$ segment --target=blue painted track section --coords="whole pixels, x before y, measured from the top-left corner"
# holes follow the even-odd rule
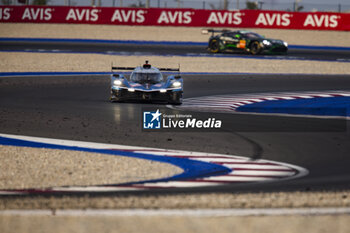
[[[335,116],[350,117],[350,97],[316,97],[318,98],[305,99],[283,100],[271,100],[255,103],[244,105],[237,108],[236,110],[240,112],[268,113],[292,114],[303,115],[331,116]]]
[[[122,156],[143,159],[160,162],[167,163],[177,166],[183,169],[185,171],[183,173],[170,177],[161,179],[144,181],[132,183],[128,183],[127,185],[131,184],[135,184],[153,182],[165,182],[199,178],[211,176],[216,175],[224,175],[231,172],[232,170],[226,167],[219,165],[211,163],[183,158],[179,158],[163,156],[149,154],[137,153],[128,151],[109,149],[96,149],[70,146],[66,146],[51,144],[28,141],[3,137],[0,136],[0,145],[25,147],[40,148],[52,149],[67,150],[88,152],[95,153],[99,153],[116,156]]]

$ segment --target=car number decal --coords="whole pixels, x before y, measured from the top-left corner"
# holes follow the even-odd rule
[[[246,41],[244,40],[240,40],[238,45],[237,46],[238,48],[242,48],[242,49],[246,47]]]

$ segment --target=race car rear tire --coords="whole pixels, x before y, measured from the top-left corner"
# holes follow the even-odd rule
[[[220,45],[218,40],[216,39],[212,39],[209,43],[209,44],[208,48],[210,52],[215,53],[219,53],[220,51]]]
[[[174,94],[172,95],[170,103],[174,105],[181,105],[182,103],[182,93],[174,92],[176,93],[172,93]]]
[[[253,41],[250,45],[250,52],[252,55],[256,55],[260,53],[261,53],[262,49],[262,48],[259,42],[257,41]]]

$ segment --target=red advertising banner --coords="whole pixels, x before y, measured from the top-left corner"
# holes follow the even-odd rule
[[[179,26],[202,27],[229,27],[252,28],[304,29],[321,30],[331,30],[350,31],[350,13],[310,12],[295,12],[273,11],[248,10],[230,11],[183,9],[151,8],[123,8],[101,7],[83,7],[45,6],[0,6],[0,22],[51,23],[97,24],[120,25],[164,26]]]

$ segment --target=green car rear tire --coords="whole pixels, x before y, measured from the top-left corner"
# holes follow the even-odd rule
[[[218,53],[220,52],[220,48],[219,41],[216,39],[212,39],[209,43],[209,51],[213,53]]]

